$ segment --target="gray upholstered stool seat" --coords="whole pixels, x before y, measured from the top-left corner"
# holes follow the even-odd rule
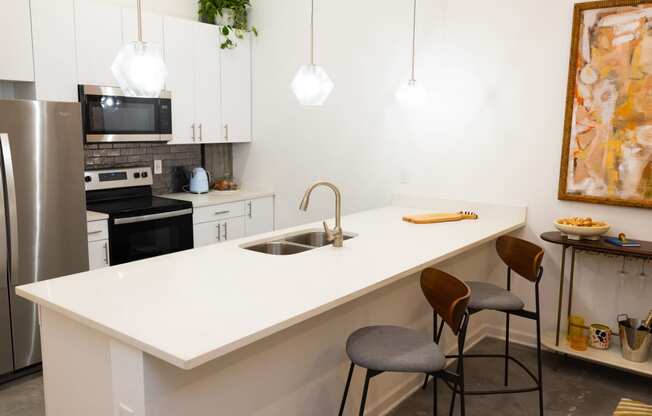
[[[520,310],[524,308],[524,303],[520,298],[509,291],[489,283],[483,282],[466,282],[471,290],[471,297],[467,308],[473,310],[487,310],[510,311]]]
[[[373,326],[359,329],[348,338],[346,349],[351,362],[363,368],[378,371],[427,373],[437,372],[445,368],[445,356],[428,334],[407,328],[392,326]]]

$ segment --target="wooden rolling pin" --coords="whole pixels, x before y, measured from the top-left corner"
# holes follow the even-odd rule
[[[417,224],[427,224],[449,222],[459,221],[466,220],[476,220],[479,218],[478,215],[472,212],[461,212],[457,213],[428,214],[403,216],[403,221],[412,223]]]

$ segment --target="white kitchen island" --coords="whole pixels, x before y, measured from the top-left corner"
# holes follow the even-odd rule
[[[484,244],[525,225],[526,208],[417,198],[397,197],[392,206],[345,216],[342,220],[344,231],[358,234],[340,249],[327,246],[291,256],[274,256],[245,250],[240,246],[307,229],[319,228],[321,224],[311,224],[146,260],[19,287],[17,294],[39,304],[47,416],[55,416],[304,415],[336,415],[348,363],[344,351],[346,336],[357,327],[374,323],[409,324],[427,327],[430,315],[413,276],[422,269]],[[406,393],[406,376],[388,376],[371,390],[369,414],[379,414],[388,403]],[[475,209],[481,217],[476,221],[415,226],[401,221],[402,215],[423,212],[448,212]],[[348,400],[352,412],[358,405],[355,389]]]

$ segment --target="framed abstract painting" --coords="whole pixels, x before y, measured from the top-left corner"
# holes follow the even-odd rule
[[[559,199],[608,204],[652,208],[652,1],[610,0],[576,4],[574,16],[561,171],[559,187]]]

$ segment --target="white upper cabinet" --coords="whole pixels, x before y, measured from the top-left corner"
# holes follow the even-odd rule
[[[75,0],[75,6],[78,83],[109,86],[118,86],[110,68],[123,43],[122,34],[122,8],[108,3],[101,3],[90,0]]]
[[[221,55],[222,65],[222,115],[224,127],[224,137],[226,142],[246,142],[252,140],[252,120],[251,116],[252,96],[252,41],[251,36],[248,32],[243,39],[237,39],[237,48],[224,50]]]
[[[196,23],[187,20],[165,17],[164,22],[165,55],[168,72],[168,78],[166,84],[167,88],[172,94],[172,115],[173,137],[172,144],[178,144],[193,143],[198,134],[198,129],[195,125],[195,68],[194,61],[195,57],[193,41]]]
[[[165,54],[168,68],[167,88],[172,92],[173,139],[169,144],[206,143],[223,142],[220,100],[220,61],[218,28],[212,25],[165,17],[164,22]]]
[[[26,81],[29,82],[34,81],[33,58],[30,52],[32,49],[32,42],[29,0],[0,0],[0,27],[2,31],[2,41],[0,41],[0,80]]]
[[[149,13],[143,13],[143,23],[142,27],[143,33],[143,41],[156,44],[161,50],[164,54],[163,16]],[[122,41],[125,43],[138,40],[138,19],[136,9],[124,8],[123,14]]]
[[[220,105],[220,91],[221,87],[220,76],[220,56],[218,26],[200,23],[195,25],[195,63],[196,75],[195,88],[196,110],[195,121],[198,127],[198,138],[200,143],[214,143],[223,141]]]
[[[31,0],[31,13],[33,45],[35,87],[36,100],[48,101],[65,101],[74,102],[78,101],[75,39],[74,0]]]

